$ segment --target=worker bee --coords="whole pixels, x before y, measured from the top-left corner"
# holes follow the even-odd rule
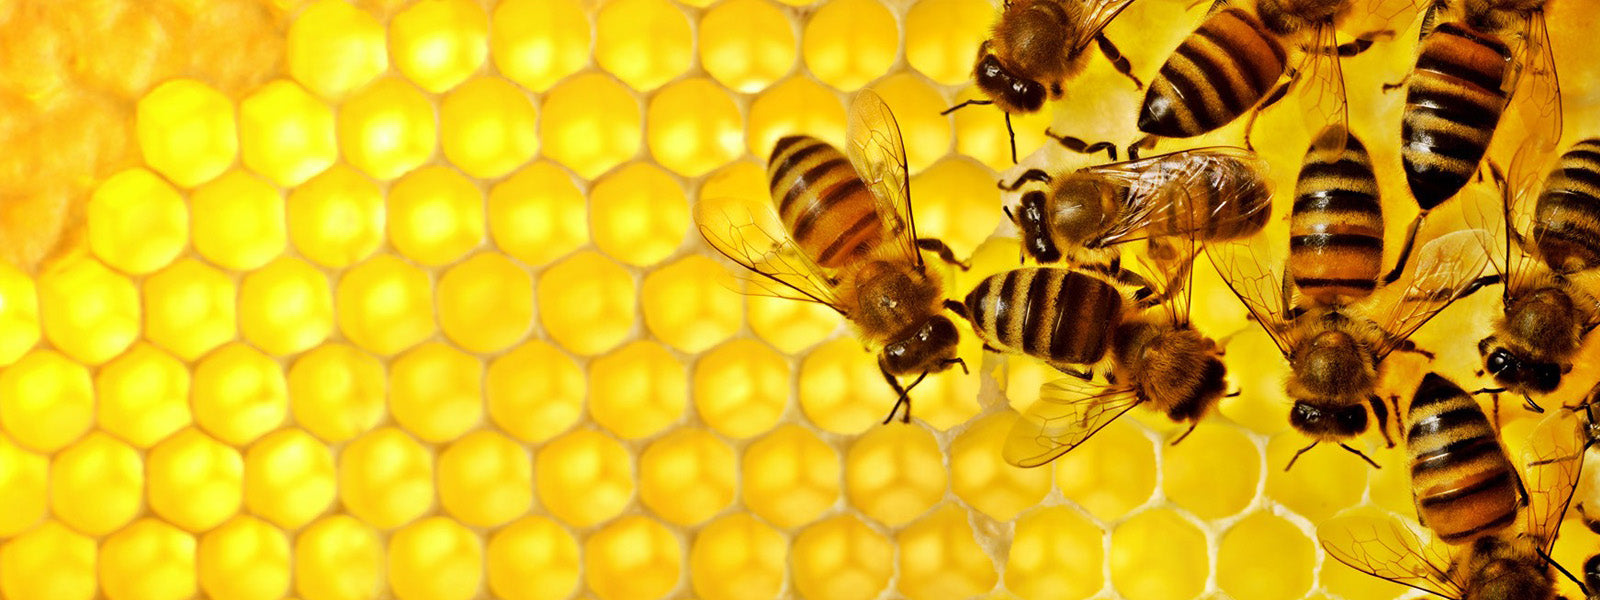
[[[1019,227],[1024,251],[1040,263],[1057,262],[1066,253],[1073,262],[1100,262],[1104,256],[1116,256],[1115,245],[1140,239],[1191,238],[1204,242],[1217,242],[1247,237],[1263,229],[1270,215],[1272,190],[1265,161],[1244,149],[1213,146],[1079,169],[1053,179],[1042,170],[1030,169],[1011,184],[1002,184],[1002,189],[1016,190],[1029,180],[1050,184],[1049,191],[1031,190],[1022,194],[1016,213],[1006,208],[1006,214]]]
[[[1318,537],[1328,554],[1348,566],[1377,577],[1451,599],[1494,600],[1550,600],[1557,597],[1551,566],[1558,566],[1548,556],[1571,498],[1581,469],[1580,438],[1567,422],[1546,420],[1535,430],[1523,460],[1527,500],[1520,512],[1519,527],[1479,536],[1457,546],[1446,545],[1435,532],[1422,542],[1399,518],[1357,514],[1343,514],[1318,527]]]
[[[1427,373],[1412,398],[1405,417],[1413,494],[1419,522],[1431,529],[1440,540],[1448,544],[1463,544],[1485,535],[1493,534],[1511,525],[1518,515],[1525,494],[1515,469],[1496,435],[1496,430],[1472,396],[1451,381],[1435,373]]]
[[[905,405],[904,421],[911,419],[908,391],[928,375],[965,363],[955,354],[960,332],[942,312],[947,308],[964,315],[962,304],[945,299],[940,278],[929,273],[919,250],[932,250],[948,262],[960,264],[942,241],[917,238],[910,202],[904,146],[894,117],[880,96],[868,90],[858,94],[850,111],[848,157],[821,140],[804,136],[787,136],[776,143],[769,162],[770,189],[775,206],[730,200],[701,202],[696,208],[697,228],[712,247],[757,276],[749,280],[770,295],[824,304],[846,316],[869,347],[878,348],[878,367],[898,397],[886,423]],[[896,377],[918,376],[909,386],[902,386]]]
[[[1291,216],[1288,273],[1295,287],[1313,303],[1324,306],[1347,305],[1368,297],[1375,291],[1382,268],[1384,224],[1379,188],[1366,147],[1342,125],[1331,125],[1323,130],[1305,154],[1297,182]],[[1332,142],[1328,138],[1343,138],[1343,142]]]
[[[1102,31],[1134,0],[1007,0],[990,37],[980,44],[974,69],[975,83],[988,100],[969,100],[945,111],[949,112],[970,104],[994,104],[1004,112],[1009,133],[1011,113],[1027,114],[1039,111],[1047,98],[1053,100],[1062,98],[1065,82],[1083,69],[1089,56],[1088,47],[1092,41],[1119,72],[1132,79],[1137,88],[1143,87],[1128,61]],[[1110,144],[1104,144],[1082,149],[1087,152],[1096,152]],[[1016,161],[1015,140],[1012,135],[1012,160]]]
[[[1286,278],[1270,271],[1272,264],[1261,257],[1272,254],[1256,243],[1237,242],[1208,248],[1208,253],[1219,273],[1288,360],[1291,371],[1285,383],[1287,395],[1294,401],[1289,423],[1314,441],[1297,452],[1289,465],[1320,442],[1333,442],[1377,466],[1362,453],[1343,442],[1368,429],[1367,404],[1379,423],[1379,430],[1387,437],[1387,406],[1375,391],[1387,356],[1397,350],[1420,352],[1409,340],[1410,335],[1458,298],[1486,283],[1478,278],[1487,261],[1478,247],[1481,231],[1471,230],[1440,236],[1422,249],[1411,279],[1406,284],[1381,288],[1361,305],[1322,304],[1316,297],[1302,294],[1304,303],[1296,302],[1291,272]]]
[[[1541,429],[1548,429],[1560,435],[1570,431],[1577,431],[1578,447],[1576,459],[1581,462],[1587,459],[1586,453],[1588,449],[1600,443],[1600,384],[1596,384],[1578,406],[1562,406],[1545,419],[1552,424],[1541,423]],[[1600,534],[1600,479],[1592,479],[1590,485],[1574,495],[1579,497],[1576,507],[1581,521],[1594,533]],[[1586,559],[1583,568],[1583,592],[1589,600],[1600,598],[1600,551]]]

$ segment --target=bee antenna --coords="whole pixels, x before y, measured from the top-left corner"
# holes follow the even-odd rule
[[[1381,469],[1381,466],[1379,465],[1364,453],[1344,443],[1340,443],[1339,446],[1344,449],[1360,457],[1373,467]]]
[[[1541,558],[1578,586],[1583,595],[1587,597],[1592,597],[1591,592],[1583,582],[1578,579],[1550,556],[1546,552],[1543,548],[1540,548],[1536,545],[1535,549]]]
[[[1313,441],[1311,444],[1297,451],[1286,466],[1284,470],[1285,472],[1289,471],[1301,455],[1318,445],[1319,441]]]
[[[989,105],[994,102],[991,100],[981,100],[969,99],[953,106],[940,112],[941,117],[961,108],[971,105]]]
[[[1004,117],[1006,124],[1010,143],[1011,157],[1014,165],[1018,162],[1016,149],[1015,136],[1011,120],[1010,113],[1006,112]]]
[[[1195,420],[1188,429],[1168,444],[1171,446],[1175,446],[1180,442],[1187,438],[1197,427],[1199,423],[1199,420]]]

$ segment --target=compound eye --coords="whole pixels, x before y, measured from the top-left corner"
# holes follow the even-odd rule
[[[1290,417],[1292,425],[1298,429],[1305,430],[1315,430],[1322,424],[1323,414],[1319,408],[1308,403],[1296,401],[1293,406]]]
[[[1365,431],[1367,427],[1367,413],[1363,407],[1356,405],[1341,408],[1336,416],[1338,428],[1340,432],[1352,435]]]
[[[1042,108],[1046,96],[1044,86],[1036,82],[1021,80],[1013,80],[1012,87],[1013,103],[1029,112],[1037,111]]]
[[[1559,387],[1561,376],[1561,371],[1556,365],[1550,364],[1544,364],[1538,366],[1533,369],[1533,384],[1536,389],[1547,392],[1552,391]]]
[[[1497,349],[1488,356],[1486,363],[1486,368],[1490,373],[1498,375],[1514,366],[1515,360],[1505,349]]]

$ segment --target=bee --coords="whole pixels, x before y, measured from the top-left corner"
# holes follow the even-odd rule
[[[1581,463],[1587,458],[1586,453],[1588,449],[1600,443],[1600,400],[1600,383],[1589,391],[1584,401],[1577,406],[1563,406],[1545,419],[1554,422],[1547,426],[1542,423],[1540,427],[1560,433],[1577,430],[1578,447],[1576,459]],[[1575,505],[1580,519],[1593,533],[1600,534],[1600,494],[1600,488],[1591,483],[1585,490],[1586,496]],[[1590,556],[1584,563],[1582,591],[1589,600],[1600,598],[1600,551]]]
[[[1063,97],[1065,83],[1083,69],[1089,56],[1088,47],[1092,41],[1118,71],[1132,80],[1138,89],[1144,85],[1133,73],[1129,62],[1102,31],[1134,0],[1007,0],[990,37],[979,45],[973,78],[987,100],[969,100],[947,110],[942,115],[964,106],[994,104],[1004,112],[1009,133],[1011,129],[1010,116],[1015,113],[1027,114],[1039,111],[1047,98],[1053,100]],[[1111,145],[1103,144],[1081,145],[1080,151],[1097,152]],[[1016,161],[1015,139],[1012,134],[1012,160]]]
[[[1266,162],[1242,148],[1214,147],[1181,151],[1142,159],[1082,168],[1053,179],[1042,170],[1030,169],[1011,184],[1001,184],[1002,189],[1014,191],[1030,180],[1050,184],[1048,191],[1030,190],[1021,196],[1017,212],[1005,207],[1006,214],[1019,228],[1024,251],[1040,263],[1057,262],[1067,253],[1074,262],[1095,261],[1106,255],[1116,256],[1115,245],[1140,239],[1191,238],[1203,242],[1217,242],[1247,237],[1261,230],[1270,216],[1272,191]]]
[[[1295,287],[1313,303],[1325,306],[1347,305],[1370,296],[1376,289],[1382,266],[1384,223],[1379,188],[1370,158],[1363,144],[1342,125],[1329,125],[1306,152],[1297,181],[1291,217],[1288,273]],[[1344,138],[1336,143],[1330,138]]]
[[[1449,545],[1440,539],[1437,527],[1424,542],[1399,518],[1356,514],[1339,515],[1318,528],[1319,541],[1329,555],[1348,566],[1377,577],[1451,599],[1490,600],[1551,600],[1557,597],[1552,566],[1567,574],[1550,558],[1550,551],[1578,480],[1582,465],[1579,434],[1568,420],[1546,419],[1537,427],[1523,456],[1526,499],[1517,516],[1515,526],[1471,538],[1458,545]]]
[[[1409,341],[1409,336],[1456,299],[1487,283],[1478,278],[1487,261],[1477,246],[1481,231],[1468,230],[1439,237],[1423,247],[1412,277],[1406,284],[1383,288],[1361,305],[1324,304],[1309,296],[1304,304],[1295,302],[1292,272],[1288,278],[1275,274],[1263,256],[1271,253],[1243,241],[1209,248],[1207,252],[1218,272],[1287,359],[1291,371],[1285,383],[1286,394],[1294,401],[1289,424],[1314,440],[1295,454],[1286,469],[1305,452],[1323,442],[1331,442],[1377,466],[1370,458],[1343,442],[1368,430],[1368,406],[1379,423],[1379,430],[1387,437],[1387,406],[1375,391],[1387,356],[1397,350],[1428,354]]]
[[[713,248],[757,276],[749,280],[770,295],[820,303],[836,310],[851,322],[869,348],[878,348],[878,368],[899,397],[885,424],[905,405],[904,421],[910,422],[909,392],[928,375],[965,363],[955,354],[960,332],[943,312],[947,307],[964,316],[964,306],[945,297],[940,277],[929,273],[920,250],[935,251],[944,261],[964,267],[940,240],[917,238],[910,202],[904,146],[893,113],[877,94],[868,90],[857,95],[850,112],[848,158],[826,142],[806,136],[788,136],[776,142],[769,164],[770,186],[775,207],[732,200],[703,201],[695,208],[699,232]],[[909,386],[902,386],[897,377],[917,376]]]
[[[1419,522],[1430,528],[1439,539],[1448,544],[1463,544],[1482,536],[1493,534],[1512,524],[1518,515],[1525,495],[1515,469],[1496,435],[1496,430],[1472,396],[1453,382],[1435,373],[1427,373],[1417,388],[1408,409],[1406,420],[1408,450],[1413,493]]]

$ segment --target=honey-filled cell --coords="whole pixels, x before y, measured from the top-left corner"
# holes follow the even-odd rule
[[[911,67],[940,84],[951,85],[964,83],[972,77],[975,65],[975,51],[991,33],[990,25],[996,18],[994,6],[986,0],[921,0],[912,6],[905,18],[906,36],[905,47],[906,57]]]
[[[421,342],[436,333],[434,296],[429,273],[395,256],[384,254],[343,272],[335,294],[335,310],[341,331],[357,346],[380,355],[394,355]]]
[[[306,600],[357,600],[375,598],[385,589],[384,580],[385,553],[382,541],[375,530],[352,516],[341,514],[326,517],[308,526],[296,537],[293,551],[294,563],[295,591]]]
[[[994,232],[996,223],[1005,218],[993,196],[997,177],[990,169],[970,158],[954,156],[936,162],[910,180],[918,236],[937,238],[947,243],[958,259],[967,260],[979,245]],[[933,259],[929,254],[929,269],[948,270],[954,267]],[[949,296],[960,297],[970,290],[956,288],[948,291]]]
[[[667,434],[647,447],[639,458],[639,493],[641,501],[656,514],[673,523],[684,525],[695,525],[708,519],[728,506],[734,498],[736,474],[736,457],[731,447],[707,432],[685,429]]]
[[[1277,465],[1287,464],[1288,458],[1310,441],[1297,432],[1287,432],[1273,438],[1268,444],[1265,494],[1314,523],[1325,521],[1339,511],[1357,504],[1361,501],[1371,466],[1349,452],[1335,451],[1338,447],[1319,448],[1302,454],[1291,469],[1286,470]],[[1403,460],[1397,452],[1392,457],[1398,461]]]
[[[546,441],[571,427],[584,414],[587,383],[579,364],[547,342],[535,340],[526,343],[493,360],[489,365],[484,385],[489,416],[499,428],[525,442],[538,443]]]
[[[83,535],[102,536],[118,530],[138,516],[144,507],[145,485],[145,465],[139,453],[133,448],[103,433],[95,432],[57,453],[50,466],[51,476],[49,492],[50,510],[55,519]],[[6,481],[9,498],[29,499],[27,481]],[[28,511],[13,503],[6,507],[10,514],[25,515]]]
[[[706,78],[692,78],[668,84],[654,94],[648,104],[646,139],[653,158],[676,173],[688,177],[699,176],[738,157],[743,151],[743,124],[739,109],[731,95],[718,84]]]
[[[694,42],[688,16],[667,0],[620,0],[606,3],[596,14],[594,56],[601,68],[625,81],[637,91],[650,91],[688,69],[691,65]]]
[[[806,24],[802,41],[802,51],[807,67],[819,79],[839,90],[854,90],[887,72],[895,59],[899,42],[899,26],[894,15],[878,0],[832,0],[821,5]]]
[[[281,366],[271,358],[248,345],[235,342],[214,351],[195,366],[191,401],[196,421],[207,433],[235,446],[244,446],[275,428],[284,421],[288,413],[287,384]]]
[[[51,521],[9,541],[0,549],[0,593],[12,598],[49,598],[61,600],[90,600],[96,595],[98,579],[95,541],[72,531],[58,522]]]
[[[190,79],[175,79],[159,85],[138,102],[136,124],[139,148],[147,164],[180,186],[193,187],[220,175],[236,160],[238,149],[238,131],[233,101],[205,83]]]
[[[538,267],[569,253],[589,240],[587,200],[570,175],[560,167],[548,161],[538,161],[526,166],[492,188],[489,194],[487,207],[490,233],[495,244],[506,253],[533,267]]]
[[[598,181],[590,194],[590,218],[595,244],[604,252],[616,259],[633,265],[648,266],[667,258],[683,243],[689,233],[690,222],[688,201],[683,189],[670,175],[658,168],[645,163],[632,163]]]
[[[1052,471],[1045,468],[1025,469],[1006,464],[1000,456],[1006,438],[1018,418],[1014,413],[1002,412],[978,419],[952,441],[948,449],[952,491],[971,507],[999,521],[1010,521],[1026,510],[1040,503],[1051,489]],[[1121,467],[1126,470],[1126,462]]]
[[[673,532],[659,522],[641,516],[628,516],[614,521],[593,534],[584,544],[585,581],[601,600],[641,599],[660,598],[670,591],[680,578],[683,560],[681,544]]]
[[[115,600],[180,600],[194,596],[198,591],[196,560],[197,541],[193,536],[156,518],[147,517],[111,535],[101,542],[98,558],[98,570],[101,588],[108,599]]]
[[[1160,468],[1164,474],[1163,487],[1169,499],[1202,518],[1215,519],[1238,513],[1254,499],[1260,476],[1261,452],[1253,441],[1237,427],[1213,423],[1202,423],[1178,445],[1166,448]],[[1225,464],[1228,468],[1215,468]]]
[[[410,80],[429,92],[441,93],[460,83],[477,71],[484,62],[488,52],[488,21],[483,8],[477,3],[466,0],[427,0],[413,5],[395,15],[389,23],[389,46],[396,68]]]
[[[350,164],[375,179],[390,180],[419,167],[433,155],[437,141],[435,104],[420,90],[401,78],[389,77],[364,88],[340,105],[337,128],[341,154]]]
[[[95,380],[98,422],[105,431],[141,448],[147,448],[191,422],[190,399],[191,377],[188,368],[175,357],[149,344],[139,343],[98,370]]]
[[[288,72],[305,87],[329,101],[337,101],[381,75],[388,67],[387,37],[383,26],[369,14],[341,0],[320,0],[299,14],[288,27],[286,48]]]
[[[939,113],[946,108],[943,97],[932,83],[913,74],[901,73],[878,80],[871,87],[891,108],[903,139],[908,167],[912,173],[919,173],[949,153],[952,132],[948,118]],[[992,199],[994,192],[986,189],[983,195]]]
[[[9,365],[26,353],[39,341],[41,334],[38,288],[34,279],[9,264],[0,264],[0,366]]]
[[[708,600],[729,600],[753,596],[774,597],[778,595],[785,578],[789,554],[788,542],[781,533],[749,514],[739,513],[720,518],[706,525],[694,538],[689,557],[690,578],[697,595]]]
[[[957,504],[946,504],[918,521],[909,525],[897,535],[896,543],[899,548],[899,591],[914,599],[970,597],[993,588],[998,578],[993,562],[979,545],[965,513]]]
[[[695,364],[692,376],[692,393],[698,414],[715,431],[736,438],[747,438],[770,430],[777,425],[787,406],[790,394],[790,370],[786,360],[770,348],[754,340],[742,339],[728,342],[702,355]]]
[[[840,495],[841,471],[840,458],[835,450],[804,427],[792,424],[781,426],[749,445],[743,453],[741,495],[752,512],[779,527],[794,528],[811,522],[836,503]]]
[[[290,544],[283,532],[262,520],[246,515],[241,515],[203,536],[198,545],[198,569],[201,588],[212,597],[223,597],[244,600],[272,600],[285,596],[290,587]]]
[[[1026,598],[1042,598],[1076,600],[1086,598],[1103,587],[1104,532],[1093,522],[1068,506],[1039,507],[1014,520],[1014,532],[1005,563],[1005,583],[1007,588]]]
[[[591,44],[591,27],[583,5],[577,0],[507,0],[495,6],[490,25],[490,50],[492,59],[497,70],[520,85],[536,92],[542,92],[561,79],[588,64]]]
[[[838,312],[827,306],[819,304],[751,294],[746,297],[747,322],[756,335],[786,354],[797,355],[818,344],[840,329],[842,320]]]
[[[1007,126],[1006,114],[992,105],[968,105],[949,114],[953,122],[956,151],[973,158],[997,171],[1004,171],[1014,166],[1012,146],[1014,142],[1017,159],[1025,157],[1034,149],[1054,142],[1043,134],[1052,124],[1051,111],[1047,110],[1024,114],[1015,114],[1010,117],[1010,127]],[[968,86],[955,95],[950,103],[952,107],[968,99],[981,100],[987,99],[976,87]]]
[[[306,525],[329,509],[336,499],[336,470],[332,451],[305,431],[291,428],[273,432],[250,446],[244,458],[244,500],[251,513],[268,521],[275,527],[292,530]]]
[[[496,432],[490,431],[476,431],[460,437],[440,454],[438,473],[440,501],[446,513],[468,525],[492,527],[506,523],[529,510],[533,500],[532,458],[524,447]]]
[[[546,93],[542,99],[539,133],[541,152],[547,157],[571,169],[582,177],[592,179],[635,155],[639,151],[643,127],[640,103],[626,86],[601,73],[585,73],[565,79]]]
[[[195,533],[205,532],[237,514],[242,503],[243,477],[243,461],[237,450],[195,429],[188,429],[173,436],[152,448],[147,457],[148,497],[151,509],[165,521]]]
[[[686,352],[700,352],[731,337],[739,328],[743,315],[743,302],[739,295],[724,286],[726,268],[706,256],[690,256],[652,272],[643,280],[641,306],[646,325],[655,335],[676,349]]]
[[[238,334],[237,310],[238,296],[236,282],[225,273],[197,260],[184,258],[144,280],[145,338],[185,360],[196,360],[221,345],[235,339]]]
[[[1108,521],[1123,517],[1148,502],[1155,490],[1157,479],[1156,445],[1136,423],[1124,418],[1107,426],[1088,441],[1060,457],[1053,464],[1057,484],[1066,497],[1076,502],[1093,516]],[[1055,377],[1060,374],[1053,372],[1046,377]]]
[[[87,227],[90,247],[96,256],[109,265],[131,275],[143,275],[159,269],[171,262],[183,248],[189,235],[189,214],[176,190],[156,175],[143,169],[131,169],[110,177],[96,189],[87,206]]]
[[[541,503],[553,516],[574,527],[586,527],[609,520],[621,512],[634,497],[636,482],[636,471],[627,449],[611,438],[591,429],[581,429],[559,437],[542,446],[535,457],[535,490]]]
[[[404,600],[468,600],[474,597],[481,585],[483,557],[482,542],[474,532],[448,518],[435,516],[420,520],[393,533],[388,544],[388,580],[397,598]]]
[[[1198,597],[1208,577],[1209,553],[1208,541],[1200,529],[1170,509],[1153,509],[1138,514],[1117,526],[1112,533],[1110,561],[1112,584],[1121,596],[1130,600],[1160,600]]]
[[[374,428],[386,414],[387,380],[384,368],[377,358],[351,345],[335,343],[322,345],[298,357],[288,370],[287,377],[291,411],[297,424],[328,443],[336,443],[346,441]]]
[[[699,28],[699,49],[700,61],[710,75],[735,92],[756,93],[791,70],[796,58],[797,49],[793,31],[785,15],[778,7],[762,0],[734,0],[718,3],[701,17]]]
[[[283,186],[296,186],[331,166],[337,158],[337,143],[333,109],[292,80],[278,80],[267,84],[240,101],[240,136],[241,158],[245,166]]]
[[[453,266],[441,276],[437,286],[438,318],[441,327],[450,340],[464,349],[475,352],[494,352],[505,349],[527,336],[533,320],[534,298],[532,277],[505,255],[491,252],[475,255]]]
[[[403,256],[429,266],[441,266],[455,261],[480,244],[484,236],[484,202],[481,193],[473,183],[457,171],[444,166],[428,166],[406,174],[389,189],[386,209],[389,241]]]
[[[436,495],[434,483],[434,458],[429,449],[397,428],[386,427],[368,433],[350,442],[339,456],[338,492],[344,508],[366,525],[382,529],[396,528],[419,518],[432,508]]]
[[[1266,513],[1259,512],[1250,515],[1232,526],[1220,539],[1216,568],[1218,585],[1233,598],[1240,600],[1261,600],[1302,596],[1311,589],[1316,556],[1313,539],[1289,521]]]
[[[844,142],[847,121],[845,106],[837,92],[809,78],[796,76],[787,79],[768,88],[758,95],[750,106],[746,137],[749,151],[763,162],[769,157],[775,144],[780,138],[790,135],[808,135],[840,147]]]
[[[28,530],[43,520],[46,516],[48,495],[51,491],[48,481],[50,466],[47,458],[17,445],[8,439],[0,438],[0,483],[7,492],[0,500],[0,536],[13,536]]]
[[[538,314],[545,331],[562,347],[582,355],[600,354],[621,344],[633,330],[636,310],[634,279],[628,271],[598,253],[585,251],[574,254],[545,270],[537,284]]]
[[[486,552],[486,568],[489,587],[497,596],[511,600],[562,600],[569,597],[579,584],[581,559],[578,545],[567,528],[545,516],[527,516],[497,531],[488,540]]]
[[[139,334],[142,309],[138,293],[131,281],[92,258],[74,258],[55,265],[39,277],[38,288],[41,322],[45,336],[57,349],[76,360],[89,364],[100,364],[121,353],[135,341]]]
[[[799,404],[806,417],[824,430],[842,434],[859,434],[881,424],[896,400],[896,395],[879,370],[876,357],[864,351],[860,342],[852,337],[841,337],[811,349],[800,365]]]
[[[303,256],[326,267],[343,268],[360,261],[375,252],[383,241],[385,230],[384,195],[372,181],[349,166],[337,165],[295,188],[287,200],[287,223],[289,239]]]
[[[626,439],[641,439],[659,433],[681,417],[687,405],[687,378],[684,367],[667,349],[656,343],[640,340],[594,360],[589,367],[589,414],[602,426]]]
[[[0,425],[20,445],[36,452],[53,452],[76,440],[92,427],[95,416],[93,383],[88,369],[59,353],[48,350],[36,350],[0,372]]]
[[[891,541],[856,517],[845,514],[812,524],[796,536],[791,547],[791,571],[796,589],[805,597],[845,600],[868,600],[879,596],[887,586],[894,569],[894,547]]]
[[[948,479],[937,442],[929,431],[918,426],[892,424],[871,429],[857,439],[846,455],[844,480],[847,498],[850,504],[877,521],[892,527],[903,525],[927,511],[947,490]]]
[[[292,257],[282,257],[245,276],[240,287],[238,300],[240,329],[246,339],[268,353],[281,356],[299,353],[316,347],[328,338],[334,327],[332,287],[326,276],[310,264]]]
[[[269,182],[241,170],[233,170],[195,190],[190,197],[190,214],[193,243],[197,251],[209,261],[221,267],[236,270],[248,270],[260,267],[283,253],[287,240],[284,198]],[[318,169],[307,174],[306,179],[322,169]]]
[[[538,150],[537,123],[537,110],[525,92],[502,78],[484,77],[469,81],[451,92],[442,102],[440,112],[441,146],[447,159],[472,177],[493,178],[502,176],[523,164]]]

